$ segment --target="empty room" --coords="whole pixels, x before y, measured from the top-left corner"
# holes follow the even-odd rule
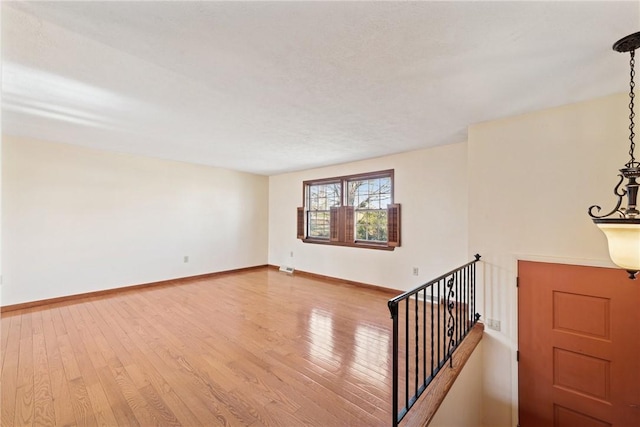
[[[635,150],[635,53],[640,44],[640,2],[635,1],[422,1],[418,2],[336,1],[3,1],[0,5],[2,51],[0,287],[0,417],[2,426],[419,426],[445,427],[640,426],[640,283],[640,211],[636,208],[640,165]]]

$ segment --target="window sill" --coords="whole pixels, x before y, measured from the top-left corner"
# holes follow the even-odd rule
[[[353,242],[352,243],[346,242],[332,241],[321,239],[306,238],[301,240],[305,243],[320,244],[325,245],[338,246],[353,247],[371,249],[391,251],[395,251],[395,246],[390,246],[384,243],[375,243]]]

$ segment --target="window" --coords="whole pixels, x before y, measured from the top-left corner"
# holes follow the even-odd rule
[[[362,178],[352,179],[347,181],[347,206],[354,206],[355,216],[355,239],[364,241],[383,242],[387,242],[387,206],[391,204],[391,176],[384,176],[375,178]]]
[[[298,209],[297,236],[305,242],[386,249],[392,249],[400,244],[400,206],[393,203],[393,170],[317,180],[303,182],[304,206]]]
[[[308,210],[307,212],[308,236],[314,238],[324,238],[328,239],[330,235],[330,209],[341,205],[341,183],[337,181],[329,183],[310,184],[307,188],[307,202]]]

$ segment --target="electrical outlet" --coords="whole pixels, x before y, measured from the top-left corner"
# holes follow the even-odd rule
[[[500,331],[501,329],[501,323],[499,320],[493,319],[487,319],[486,324],[488,328],[496,331]]]
[[[413,274],[414,276],[418,276],[419,274],[419,268],[417,267],[413,267]]]
[[[184,263],[188,263],[189,261],[189,256],[184,256],[183,261]]]

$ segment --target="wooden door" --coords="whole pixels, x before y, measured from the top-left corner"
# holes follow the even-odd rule
[[[640,280],[629,280],[624,270],[520,261],[519,266],[518,328],[519,338],[519,419],[520,427],[606,427],[638,427],[640,423]]]

